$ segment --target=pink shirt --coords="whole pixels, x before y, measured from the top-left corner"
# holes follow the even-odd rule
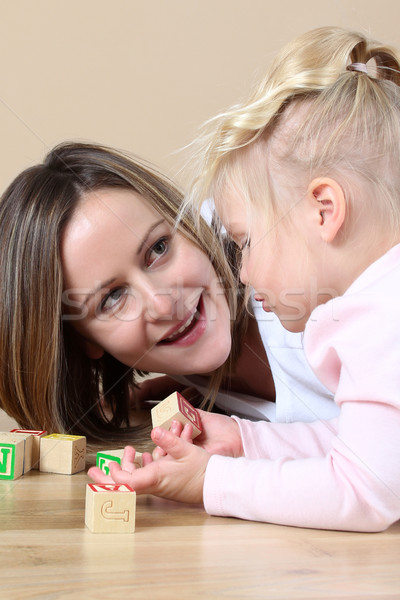
[[[240,426],[245,456],[237,459],[214,455],[207,466],[204,489],[204,503],[207,513],[296,526],[357,531],[381,531],[400,518],[400,245],[397,245],[367,269],[351,286],[344,295],[316,308],[311,315],[304,333],[304,347],[308,361],[320,381],[335,394],[334,401],[341,408],[339,417],[333,420],[308,423],[280,423],[254,422],[234,417]]]

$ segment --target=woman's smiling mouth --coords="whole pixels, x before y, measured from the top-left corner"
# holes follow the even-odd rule
[[[190,314],[186,321],[164,338],[157,343],[160,344],[167,344],[190,345],[196,341],[201,336],[205,329],[206,323],[204,316],[204,310],[202,296],[201,296],[198,304],[194,312]]]

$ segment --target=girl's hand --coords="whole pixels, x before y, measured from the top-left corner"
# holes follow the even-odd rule
[[[200,415],[203,430],[202,433],[193,440],[194,444],[203,448],[210,454],[215,454],[233,457],[240,457],[244,455],[242,441],[238,424],[235,420],[228,416],[197,409]]]
[[[184,427],[178,420],[173,420],[170,426],[170,430],[175,436],[180,437],[189,443],[192,443],[192,434],[193,428],[191,424],[186,424]],[[166,455],[166,453],[159,445],[152,451],[152,456],[153,460],[157,460],[162,457]]]
[[[206,469],[210,456],[206,451],[184,439],[175,435],[170,431],[157,427],[152,432],[152,440],[167,454],[155,461],[151,459],[144,461],[142,468],[137,468],[133,463],[135,449],[127,445],[121,465],[110,463],[110,479],[105,480],[106,476],[102,473],[102,481],[97,480],[98,472],[94,466],[89,471],[89,475],[94,478],[97,483],[106,483],[111,482],[130,485],[139,494],[147,493],[165,498],[185,502],[198,503],[202,502],[204,478]]]
[[[127,446],[124,451],[123,457],[121,463],[121,469],[132,472],[134,470],[138,468],[134,463],[135,456],[136,452],[134,448]],[[94,466],[88,469],[88,474],[91,478],[97,484],[104,484],[115,483],[111,475],[106,475],[98,466]],[[143,467],[152,462],[152,454],[144,452],[142,456],[142,461]],[[112,465],[118,464],[113,462]]]
[[[197,409],[200,416],[203,430],[202,433],[193,440],[193,444],[202,448],[210,454],[216,454],[233,457],[238,457],[243,456],[243,449],[238,423],[230,417]],[[192,426],[186,424],[184,428],[180,422],[174,420],[171,424],[170,430],[174,435],[179,436],[191,443]],[[166,454],[161,447],[156,447],[153,452],[153,459],[157,460]]]

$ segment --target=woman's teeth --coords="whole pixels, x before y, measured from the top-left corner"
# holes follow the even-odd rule
[[[185,323],[185,324],[180,327],[179,329],[169,336],[162,341],[166,342],[164,341],[170,341],[178,337],[190,326],[193,321],[195,317],[195,313],[193,313]]]

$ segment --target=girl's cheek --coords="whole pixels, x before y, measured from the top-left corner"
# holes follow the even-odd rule
[[[247,268],[242,264],[240,271],[240,279],[243,284],[247,284],[249,283],[247,273]]]

